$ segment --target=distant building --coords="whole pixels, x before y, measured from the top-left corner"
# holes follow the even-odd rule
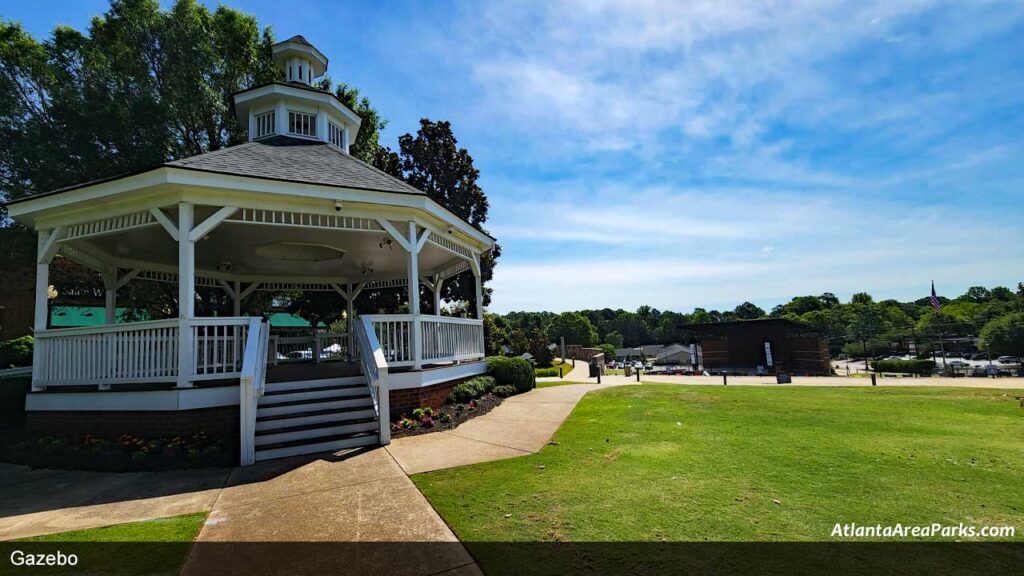
[[[764,319],[688,325],[684,328],[692,333],[703,348],[703,366],[708,370],[741,374],[774,373],[780,372],[816,374],[828,374],[831,369],[827,344],[819,331],[810,326],[784,319]]]

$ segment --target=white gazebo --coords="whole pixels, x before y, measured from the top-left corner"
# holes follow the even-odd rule
[[[9,203],[9,216],[39,232],[32,390],[25,405],[30,418],[58,431],[63,423],[118,413],[152,422],[154,412],[188,423],[216,408],[239,414],[241,462],[389,441],[389,397],[415,403],[457,380],[485,371],[480,274],[480,256],[494,246],[494,239],[459,218],[420,191],[348,155],[348,149],[359,129],[360,118],[332,95],[310,86],[327,68],[327,58],[299,35],[274,46],[274,56],[286,79],[235,94],[235,113],[250,135],[247,143],[155,166],[146,170],[41,194]],[[334,291],[347,301],[348,332],[320,332],[305,342],[272,334],[266,322],[246,315],[246,299],[257,291]],[[106,323],[100,327],[47,330],[49,265],[55,257],[66,258],[100,273],[106,292]],[[118,289],[133,281],[177,284],[178,317],[134,323],[115,323]],[[470,271],[476,279],[475,313],[471,319],[439,316],[441,290],[447,278]],[[406,288],[409,313],[355,316],[352,302],[365,290]],[[196,286],[219,289],[233,300],[231,317],[196,317]],[[299,358],[319,365],[310,377],[270,378],[291,350],[300,350]],[[358,364],[360,375],[335,375],[325,368],[331,359],[350,357]],[[420,283],[434,293],[433,315],[420,313]]]

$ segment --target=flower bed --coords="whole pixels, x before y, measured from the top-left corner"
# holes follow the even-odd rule
[[[453,430],[459,425],[475,417],[485,414],[500,404],[503,399],[493,394],[486,394],[481,397],[465,404],[447,404],[437,410],[431,410],[431,414],[411,414],[392,424],[391,438],[397,438],[439,431]]]
[[[0,437],[0,461],[26,465],[35,468],[70,469],[115,472],[143,471],[232,466],[237,456],[237,440],[211,439],[203,431],[186,437],[154,438],[142,438],[125,434],[115,438],[98,437],[90,435],[75,438],[38,434],[21,430],[4,431]]]

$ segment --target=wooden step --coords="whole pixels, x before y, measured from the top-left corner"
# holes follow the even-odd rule
[[[283,391],[266,394],[259,399],[258,405],[262,406],[331,398],[369,396],[369,389],[364,385],[305,389],[290,391]]]
[[[296,390],[316,388],[357,385],[359,384],[366,385],[366,379],[362,376],[355,376],[351,377],[346,377],[295,381],[266,383],[264,386],[267,394],[291,390]]]
[[[259,461],[320,452],[332,452],[352,447],[374,445],[380,444],[378,434],[366,434],[322,442],[298,444],[264,449],[257,448],[255,455],[255,460]]]
[[[270,419],[258,420],[255,429],[257,433],[273,430],[287,429],[302,426],[355,421],[377,417],[376,411],[372,408],[359,408],[342,411],[325,411],[318,413],[312,413],[295,416],[279,417]]]
[[[291,442],[298,440],[311,440],[321,438],[343,436],[366,432],[376,432],[380,424],[374,419],[353,423],[300,428],[294,430],[256,435],[255,442],[256,447]]]
[[[269,417],[293,414],[295,415],[312,412],[320,412],[332,410],[339,410],[347,408],[365,407],[374,408],[373,399],[368,395],[363,397],[334,400],[323,400],[268,406],[258,406],[257,411],[257,421]]]

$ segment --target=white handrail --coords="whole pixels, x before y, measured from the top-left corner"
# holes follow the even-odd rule
[[[359,352],[363,370],[373,399],[379,422],[379,440],[382,446],[390,443],[390,423],[389,390],[387,384],[388,364],[383,350],[375,332],[372,319],[368,317],[362,317],[355,323],[353,331],[357,339]]]
[[[266,357],[269,344],[269,327],[259,317],[249,319],[240,380],[240,462],[242,466],[253,464],[255,460],[255,430],[258,399],[264,394],[266,367]]]

